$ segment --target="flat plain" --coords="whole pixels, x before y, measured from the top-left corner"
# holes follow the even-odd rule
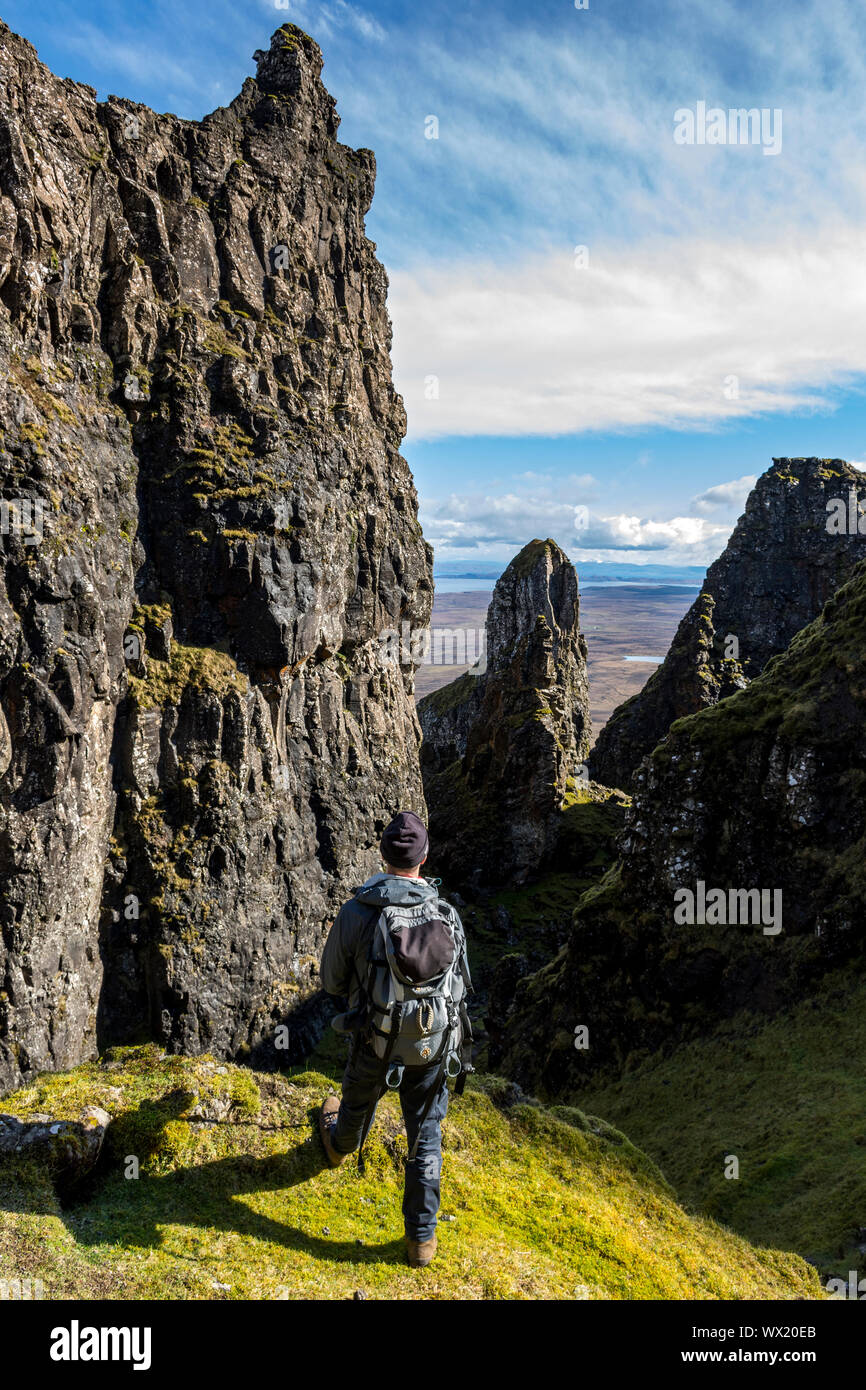
[[[641,690],[659,662],[626,660],[639,655],[663,659],[680,621],[698,593],[698,587],[608,585],[583,589],[580,595],[580,624],[587,641],[591,712],[594,738],[619,703]],[[433,610],[431,629],[462,629],[478,634],[483,627],[493,590],[436,594]],[[416,673],[416,700],[448,683],[468,669],[468,663],[444,665],[438,662],[422,665]]]

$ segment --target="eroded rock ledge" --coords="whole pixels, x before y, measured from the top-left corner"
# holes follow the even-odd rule
[[[724,552],[709,568],[700,595],[682,621],[666,658],[641,691],[615,710],[590,753],[591,774],[606,785],[631,789],[638,764],[665,736],[673,721],[714,705],[737,690],[762,671],[770,659],[784,651],[795,634],[816,617],[823,606],[866,553],[866,534],[827,534],[828,500],[847,499],[852,488],[866,502],[866,476],[841,459],[780,458],[759,478]]]

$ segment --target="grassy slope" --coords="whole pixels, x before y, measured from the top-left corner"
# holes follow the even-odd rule
[[[605,1114],[656,1160],[680,1198],[755,1241],[794,1251],[818,1262],[823,1270],[843,1273],[862,1264],[856,1232],[866,1224],[866,1120],[863,1103],[866,1075],[866,980],[853,981],[840,972],[825,979],[820,990],[791,1011],[770,1021],[745,1014],[732,1019],[709,1038],[680,1046],[672,1056],[647,1060],[613,1084],[589,1085],[578,1092],[575,1102]],[[724,1155],[736,1154],[741,1162],[738,1181],[723,1178]]]
[[[488,1079],[455,1103],[444,1125],[444,1212],[456,1219],[440,1224],[440,1256],[426,1272],[411,1271],[403,1262],[400,1202],[405,1141],[393,1097],[384,1102],[369,1147],[367,1176],[361,1179],[352,1159],[336,1172],[324,1167],[313,1115],[333,1083],[315,1071],[288,1078],[257,1074],[202,1058],[163,1058],[152,1047],[123,1051],[67,1074],[47,1076],[1,1102],[4,1112],[76,1118],[85,1103],[101,1104],[113,1114],[99,1176],[75,1203],[61,1209],[50,1185],[35,1168],[0,1165],[0,1266],[7,1277],[40,1277],[48,1298],[348,1298],[358,1289],[370,1297],[459,1299],[814,1297],[821,1293],[813,1272],[796,1257],[754,1248],[710,1220],[685,1215],[650,1161],[611,1127],[560,1107],[557,1114],[524,1104],[502,1109],[505,1084]],[[201,1107],[213,1116],[230,1107],[221,1123],[193,1122],[190,1114]],[[137,1181],[122,1176],[130,1153],[142,1159]]]

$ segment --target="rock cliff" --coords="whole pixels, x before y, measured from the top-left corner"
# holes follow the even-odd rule
[[[681,622],[667,657],[640,692],[617,709],[603,729],[589,758],[592,777],[607,785],[631,789],[634,773],[643,758],[663,739],[674,720],[711,706],[748,683],[772,657],[785,650],[795,633],[812,620],[866,552],[866,536],[859,531],[828,534],[828,501],[842,499],[847,513],[851,489],[866,501],[866,476],[840,459],[780,458],[759,479],[723,554],[710,566],[699,597]]]
[[[560,831],[562,807],[580,774],[591,741],[585,640],[580,631],[578,582],[574,567],[553,540],[534,540],[524,547],[497,582],[487,617],[486,668],[477,675],[471,672],[420,701],[418,709],[423,734],[422,767],[428,804],[435,868],[463,885],[519,883],[536,873],[553,852]]]
[[[417,523],[417,496],[400,449],[406,415],[391,383],[387,279],[363,228],[374,187],[374,155],[339,144],[334,103],[320,82],[321,51],[290,23],[278,30],[236,100],[196,124],[53,77],[29,44],[0,24],[0,689],[0,1086],[93,1056],[99,1044],[156,1038],[166,1048],[268,1060],[277,1024],[289,1023],[285,1056],[300,1055],[310,1038],[301,1004],[316,991],[315,965],[326,924],[346,890],[374,867],[380,828],[399,805],[423,810],[412,670],[382,661],[380,632],[404,622],[427,625],[432,594],[431,555]]]
[[[503,1065],[510,1075],[551,1092],[572,1088],[601,1067],[629,1065],[649,1050],[704,1033],[739,1010],[770,1016],[806,997],[835,966],[862,973],[866,908],[866,748],[866,562],[811,623],[743,692],[679,722],[641,767],[620,845],[622,861],[578,906],[570,939],[556,959],[520,985],[508,1024]],[[583,1044],[574,1029],[588,1028]]]

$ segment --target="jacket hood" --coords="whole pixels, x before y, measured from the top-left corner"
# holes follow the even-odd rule
[[[424,902],[438,897],[437,888],[428,880],[414,880],[399,876],[381,873],[371,876],[360,888],[355,890],[355,898],[368,905],[382,907],[390,904],[407,906]]]

